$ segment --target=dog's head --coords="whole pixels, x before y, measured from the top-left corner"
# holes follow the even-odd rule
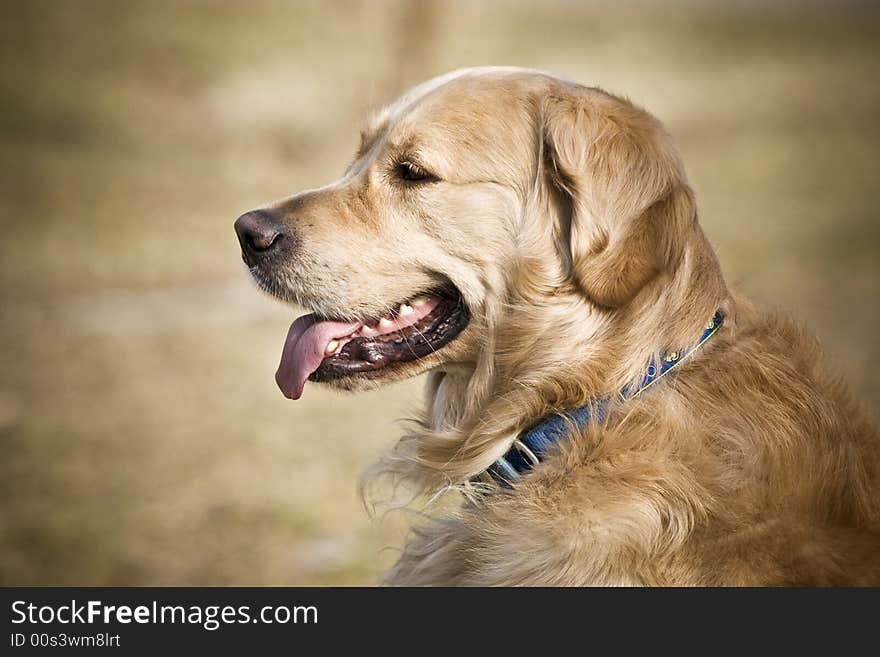
[[[682,236],[695,219],[695,208],[677,155],[661,126],[646,113],[608,94],[529,71],[495,68],[463,70],[420,85],[378,114],[363,134],[360,149],[341,179],[323,188],[307,191],[243,215],[235,223],[244,259],[258,285],[279,298],[313,310],[290,328],[277,380],[287,397],[298,398],[307,378],[354,389],[411,376],[432,369],[474,366],[501,318],[515,323],[509,308],[556,296],[573,295],[598,312],[613,313],[633,302],[648,284],[680,259]]]

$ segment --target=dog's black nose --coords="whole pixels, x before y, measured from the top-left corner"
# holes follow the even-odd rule
[[[258,259],[270,253],[283,240],[282,226],[278,218],[270,212],[263,210],[254,210],[241,215],[235,222],[234,227],[239,240],[244,258],[248,264],[253,264]]]

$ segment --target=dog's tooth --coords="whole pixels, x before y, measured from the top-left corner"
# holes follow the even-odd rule
[[[360,330],[361,335],[365,337],[374,337],[379,333],[375,327],[367,325],[364,325]]]
[[[385,317],[382,317],[379,322],[379,327],[382,329],[386,329],[391,328],[393,325],[393,321]]]
[[[399,308],[399,316],[406,316],[411,314],[414,312],[414,308],[411,306],[406,304],[402,304]]]
[[[340,344],[338,340],[334,339],[330,341],[325,349],[325,355],[332,355],[338,348]]]
[[[428,299],[424,296],[419,296],[412,300],[410,303],[413,307],[418,308],[423,306],[427,303]]]

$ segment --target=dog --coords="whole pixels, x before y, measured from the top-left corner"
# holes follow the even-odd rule
[[[353,161],[338,181],[244,214],[234,223],[245,263],[258,285],[279,299],[313,311],[291,324],[275,380],[287,398],[298,399],[309,380],[354,392],[428,372],[425,409],[372,473],[389,474],[423,494],[458,491],[464,495],[457,510],[417,526],[383,583],[394,585],[610,585],[880,585],[880,436],[840,381],[825,370],[817,341],[783,315],[759,312],[725,282],[715,254],[698,223],[695,199],[674,143],[657,119],[622,98],[537,71],[491,67],[456,71],[416,86],[373,117]]]

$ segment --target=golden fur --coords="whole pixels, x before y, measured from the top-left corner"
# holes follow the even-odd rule
[[[532,71],[493,68],[459,71],[418,86],[376,116],[352,165],[340,181],[271,205],[296,232],[300,251],[261,284],[280,296],[334,317],[370,317],[436,283],[436,273],[455,283],[472,312],[471,322],[458,338],[427,359],[337,383],[355,390],[428,371],[426,410],[375,470],[404,480],[429,493],[455,488],[469,493],[459,511],[419,526],[385,582],[406,585],[790,585],[880,584],[880,438],[841,384],[824,370],[817,342],[783,316],[761,314],[726,286],[713,251],[698,223],[694,198],[672,140],[653,117],[620,98]],[[550,413],[572,408],[638,380],[653,354],[690,344],[719,307],[727,317],[713,339],[650,391],[610,409],[605,422],[576,431],[511,489],[480,490],[469,482],[507,451],[518,433]],[[388,168],[405,156],[431,171],[440,183],[404,189],[389,180]]]

